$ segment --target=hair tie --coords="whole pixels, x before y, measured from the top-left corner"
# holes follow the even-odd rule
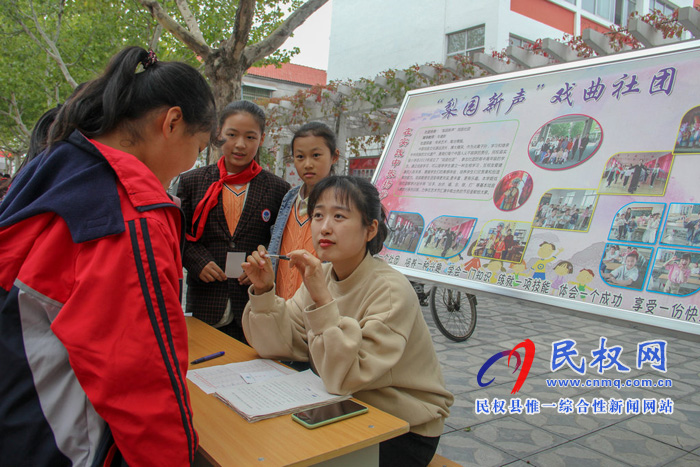
[[[137,65],[136,73],[143,72],[151,66],[158,62],[157,56],[153,50],[149,49],[147,56]]]

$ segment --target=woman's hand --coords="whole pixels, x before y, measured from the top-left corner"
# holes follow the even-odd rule
[[[243,285],[248,286],[252,284],[250,280],[245,272],[244,272],[238,277],[238,281],[240,285]]]
[[[257,250],[247,257],[247,261],[241,264],[246,276],[245,280],[250,282],[253,286],[255,295],[260,295],[269,291],[274,287],[274,273],[272,267],[271,260],[265,256],[267,252],[264,246],[260,245]],[[241,277],[238,281],[241,282]]]
[[[331,302],[333,299],[326,285],[321,261],[306,250],[296,250],[289,253],[290,261],[290,266],[299,270],[302,275],[304,283],[314,303],[319,307]]]
[[[215,262],[211,261],[212,262],[207,263],[200,273],[199,275],[199,279],[206,283],[217,281],[226,281],[227,278],[224,272]]]

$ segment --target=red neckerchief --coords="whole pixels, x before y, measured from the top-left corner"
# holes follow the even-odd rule
[[[263,170],[260,166],[254,159],[242,172],[235,174],[228,174],[225,164],[225,160],[223,156],[217,161],[217,167],[219,168],[220,178],[210,186],[204,196],[195,209],[192,221],[192,230],[196,235],[185,234],[188,241],[198,241],[202,234],[210,211],[218,202],[218,197],[222,190],[224,184],[242,185],[246,184]]]

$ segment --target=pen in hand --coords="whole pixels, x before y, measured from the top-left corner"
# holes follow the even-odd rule
[[[224,355],[225,353],[224,351],[220,351],[213,354],[209,355],[196,359],[191,362],[191,364],[196,364],[205,362]]]
[[[290,260],[290,257],[283,255],[273,254],[265,253],[265,257],[272,258],[276,258],[282,260]]]

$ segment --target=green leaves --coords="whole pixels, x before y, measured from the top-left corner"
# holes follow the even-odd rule
[[[36,120],[48,109],[65,100],[73,91],[74,85],[93,78],[100,73],[111,56],[126,45],[133,44],[144,46],[155,28],[155,22],[132,0],[107,1],[85,0],[11,0],[0,5],[0,35],[3,52],[0,56],[0,149],[22,154],[26,152],[29,134]]]
[[[240,80],[248,64],[241,62],[222,63],[219,68],[205,69],[201,58],[157,22],[139,0],[5,0],[0,3],[0,38],[2,46],[0,57],[0,150],[23,154],[26,150],[30,133],[35,121],[49,108],[61,103],[70,95],[77,84],[94,78],[103,70],[111,56],[127,45],[136,45],[146,48],[153,42],[159,59],[183,61],[199,68],[210,79],[219,103],[235,98],[240,91]],[[232,37],[237,8],[240,0],[188,0],[187,6],[208,47],[218,49]],[[247,45],[258,44],[276,30],[291,13],[306,2],[300,0],[257,0]],[[294,49],[274,51],[256,64],[262,65],[286,62],[300,50]],[[187,29],[187,23],[174,0],[159,0],[160,4],[175,22]]]

